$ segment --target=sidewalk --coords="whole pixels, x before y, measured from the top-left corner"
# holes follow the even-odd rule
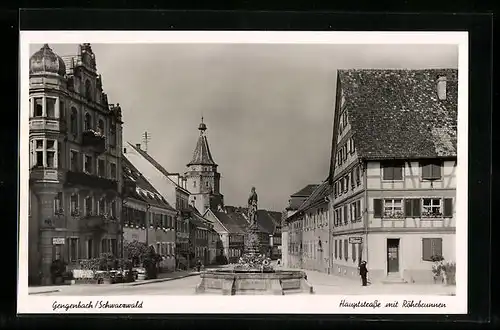
[[[313,286],[314,290],[317,294],[329,294],[352,295],[397,295],[401,294],[430,295],[454,295],[456,291],[456,287],[439,284],[418,284],[404,283],[386,284],[379,282],[372,283],[365,287],[361,286],[361,279],[357,280],[349,278],[323,273],[316,271],[300,269],[307,274],[307,281]],[[285,270],[294,270],[288,268]]]
[[[177,271],[173,272],[163,273],[158,274],[158,279],[144,280],[127,283],[105,284],[83,284],[65,285],[41,286],[29,287],[28,291],[30,295],[44,294],[58,292],[65,290],[78,288],[79,289],[90,288],[88,289],[110,288],[114,288],[126,286],[136,286],[168,281],[175,280],[191,276],[195,276],[200,274],[199,272],[191,271]]]

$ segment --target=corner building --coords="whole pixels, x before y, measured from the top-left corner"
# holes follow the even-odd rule
[[[359,278],[357,267],[362,259],[367,261],[370,280],[386,282],[432,283],[432,256],[442,255],[447,261],[456,261],[455,238],[456,216],[455,207],[457,160],[457,70],[449,69],[427,70],[339,70],[338,76],[330,174],[333,189],[330,206],[333,244],[333,275]]]
[[[118,254],[120,241],[121,183],[122,114],[119,105],[108,104],[107,96],[102,90],[102,77],[97,73],[95,56],[89,43],[78,45],[78,55],[61,57],[54,53],[47,43],[31,56],[29,74],[29,159],[30,163],[29,194],[29,283],[50,283],[50,267],[53,260],[60,259],[75,265],[79,259],[92,258],[103,252]]]

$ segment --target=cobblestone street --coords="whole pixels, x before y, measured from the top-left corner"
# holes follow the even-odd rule
[[[167,280],[163,279],[123,284],[80,285],[43,287],[35,287],[29,289],[30,294],[47,295],[56,295],[60,296],[69,295],[95,296],[120,295],[194,295],[195,289],[200,280],[198,274],[191,274],[186,277],[187,273],[179,274],[175,274],[183,278]],[[391,284],[375,283],[366,287],[361,287],[361,282],[349,279],[313,271],[306,271],[309,283],[313,286],[316,294],[324,295],[367,295],[396,294],[451,295],[455,295],[455,286],[412,284]]]

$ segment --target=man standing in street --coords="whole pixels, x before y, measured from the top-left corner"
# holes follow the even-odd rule
[[[362,286],[367,286],[367,275],[368,271],[366,265],[366,261],[362,261],[359,268],[359,272],[362,280]]]

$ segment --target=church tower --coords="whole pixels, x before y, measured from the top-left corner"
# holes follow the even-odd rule
[[[207,125],[202,120],[198,128],[200,133],[192,159],[187,165],[188,169],[185,175],[187,182],[187,187],[190,192],[190,203],[195,206],[198,211],[203,214],[207,209],[217,210],[218,206],[223,206],[223,196],[220,192],[220,175],[217,171],[218,166],[214,161],[210,151],[206,135]]]

